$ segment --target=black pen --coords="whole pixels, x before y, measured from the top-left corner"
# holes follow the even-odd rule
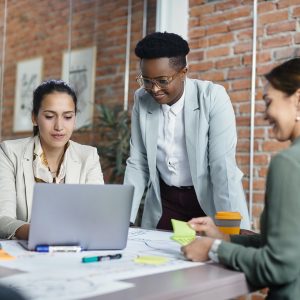
[[[120,259],[122,256],[122,254],[116,254],[114,255],[109,255],[99,256],[83,257],[82,260],[83,263],[97,262],[100,261],[106,261],[114,259]]]

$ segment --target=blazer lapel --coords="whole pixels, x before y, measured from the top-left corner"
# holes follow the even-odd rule
[[[81,163],[76,154],[75,150],[74,150],[72,145],[72,141],[70,141],[70,145],[67,151],[68,151],[67,157],[66,160],[66,174],[65,183],[80,183],[81,165]]]
[[[193,81],[187,78],[186,81],[186,89],[184,109],[184,118],[185,128],[186,144],[188,157],[192,178],[195,183],[195,178],[197,174],[197,148],[199,133],[199,112],[200,108],[199,101],[197,93],[197,89],[193,83]]]
[[[151,179],[154,180],[156,173],[156,159],[157,147],[158,133],[159,119],[160,105],[156,102],[153,100],[151,96],[147,94],[148,100],[150,104],[149,105],[147,110],[146,121],[146,147],[148,159],[149,168]]]
[[[25,150],[23,157],[23,168],[24,174],[23,172],[24,179],[24,183],[26,199],[27,209],[27,216],[28,222],[31,218],[32,203],[33,193],[33,189],[35,181],[34,179],[33,170],[33,155],[34,139],[32,139],[32,140],[28,145]]]

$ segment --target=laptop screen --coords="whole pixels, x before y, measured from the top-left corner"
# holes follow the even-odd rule
[[[36,183],[34,188],[31,221],[28,245],[29,250],[34,250],[37,245],[77,245],[81,246],[83,250],[109,250],[122,249],[126,247],[134,187],[127,185],[61,184],[54,184]]]

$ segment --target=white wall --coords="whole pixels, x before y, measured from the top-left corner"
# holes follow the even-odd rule
[[[188,0],[157,0],[156,28],[156,31],[161,31],[161,32],[165,31],[174,33],[178,34],[187,40],[188,34],[188,14],[189,4]]]

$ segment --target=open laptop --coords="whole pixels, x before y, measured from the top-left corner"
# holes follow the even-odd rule
[[[127,241],[134,187],[129,185],[59,184],[54,184],[36,183],[34,187],[32,211],[29,237],[27,245],[21,244],[31,250],[35,250],[37,245],[77,245],[82,247],[82,250],[108,250],[123,249],[126,247]]]

